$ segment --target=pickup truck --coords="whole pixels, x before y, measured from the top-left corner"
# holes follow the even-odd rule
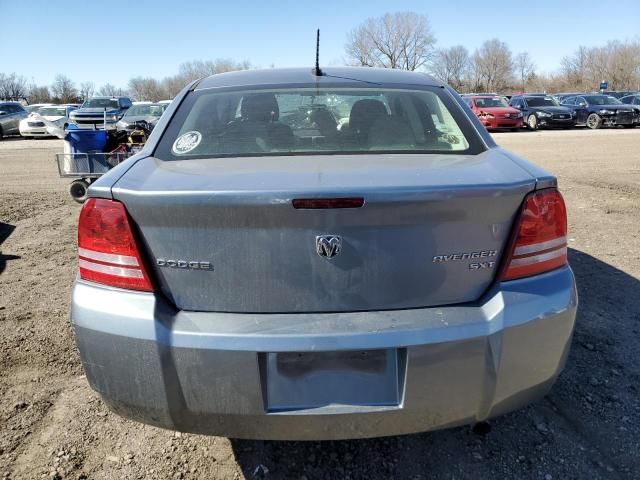
[[[133,104],[128,97],[105,97],[94,97],[84,102],[81,107],[70,114],[70,121],[78,126],[78,128],[101,129],[109,130],[116,129],[116,124]]]

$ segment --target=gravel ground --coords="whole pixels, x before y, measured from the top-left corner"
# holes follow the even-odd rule
[[[0,142],[0,479],[228,478],[320,479],[345,478],[473,479],[484,478],[552,479],[569,478],[640,478],[640,308],[637,300],[640,293],[640,129],[628,130],[523,132],[514,134],[496,134],[497,141],[557,174],[569,208],[571,263],[577,277],[581,302],[573,345],[567,367],[550,394],[539,403],[492,421],[489,432],[473,433],[469,427],[407,436],[357,441],[323,442],[279,442],[243,441],[176,433],[127,421],[110,412],[87,385],[73,341],[67,315],[70,289],[75,269],[75,226],[79,209],[66,192],[68,181],[59,179],[52,158],[62,148],[59,140],[8,139]]]

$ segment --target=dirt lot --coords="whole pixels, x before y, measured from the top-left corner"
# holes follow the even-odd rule
[[[109,479],[122,478],[267,478],[278,479],[357,478],[468,479],[487,478],[549,479],[572,478],[640,478],[640,226],[640,129],[626,130],[536,132],[496,135],[498,142],[556,173],[569,207],[571,262],[578,279],[581,301],[574,342],[566,370],[548,397],[535,405],[493,421],[489,433],[477,434],[466,428],[384,439],[318,443],[241,441],[176,433],[129,422],[109,412],[86,382],[72,338],[67,311],[75,265],[75,225],[79,208],[66,194],[67,181],[59,180],[51,155],[62,146],[59,141],[10,139],[0,142],[0,479],[73,478]]]

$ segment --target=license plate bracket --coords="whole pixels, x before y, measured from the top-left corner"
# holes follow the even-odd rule
[[[402,401],[406,360],[406,349],[395,349],[319,352],[283,352],[259,354],[259,360],[266,411],[271,412],[324,408],[340,406],[363,407],[399,406]]]

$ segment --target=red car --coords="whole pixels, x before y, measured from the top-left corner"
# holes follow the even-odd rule
[[[513,131],[518,131],[523,125],[523,116],[520,111],[508,105],[500,96],[490,95],[483,96],[479,95],[477,96],[465,96],[463,98],[482,123],[488,130],[505,129],[509,129]]]

